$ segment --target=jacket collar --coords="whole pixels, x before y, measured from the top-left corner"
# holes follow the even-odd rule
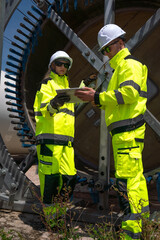
[[[118,52],[110,61],[110,65],[113,69],[117,69],[116,68],[120,63],[126,56],[131,55],[128,49],[129,48],[124,48]]]
[[[64,79],[67,78],[66,75],[61,75],[61,76],[56,73],[57,72],[51,71],[50,76],[52,78],[54,78],[58,80],[60,79]]]
[[[69,87],[68,78],[66,75],[61,76],[51,71],[50,76],[54,81],[56,83],[59,85],[65,87],[63,88],[68,88]]]

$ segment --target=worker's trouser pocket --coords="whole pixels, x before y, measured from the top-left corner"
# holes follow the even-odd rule
[[[141,158],[141,154],[139,146],[126,147],[126,146],[124,147],[118,147],[115,156],[116,157],[115,162],[116,173],[116,177],[120,178],[124,178],[135,177],[140,169],[141,163],[140,165]]]
[[[53,152],[44,144],[41,144],[40,154],[46,156],[48,156],[52,157],[53,156]]]
[[[44,174],[50,174],[52,173],[53,159],[53,146],[51,145],[40,144],[42,145],[37,145],[37,151],[39,162],[39,171],[40,171]]]

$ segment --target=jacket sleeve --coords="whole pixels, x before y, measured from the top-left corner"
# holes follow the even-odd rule
[[[143,77],[142,75],[143,71],[142,72],[143,65],[137,61],[133,60],[127,60],[123,65],[123,67],[119,67],[116,81],[118,82],[117,87],[118,85],[117,89],[111,90],[109,90],[105,92],[100,93],[99,97],[99,101],[102,106],[104,105],[110,107],[110,108],[115,106],[119,104],[132,104],[138,100],[141,90],[142,81]]]
[[[51,83],[49,80],[47,83],[43,83],[42,82],[40,91],[41,95],[41,99],[40,110],[43,116],[45,117],[49,116],[54,115],[58,112],[58,110],[53,108],[52,107],[50,104],[50,100],[54,98],[55,97],[57,93],[56,93],[55,89],[52,88]]]

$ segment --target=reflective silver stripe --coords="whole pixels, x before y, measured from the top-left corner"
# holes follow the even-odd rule
[[[126,81],[120,84],[120,87],[127,86],[129,85],[135,88],[139,93],[141,97],[147,98],[147,92],[143,91],[141,91],[140,86],[132,80],[127,80],[129,81]]]
[[[123,221],[134,220],[132,221],[139,220],[141,217],[141,213],[130,213],[128,214],[123,217]]]
[[[133,220],[139,220],[140,219],[142,214],[148,212],[149,212],[149,205],[145,206],[147,207],[142,207],[141,213],[130,213],[126,215],[123,217],[123,221],[131,220],[135,221]]]
[[[144,119],[143,115],[142,114],[136,117],[131,119],[127,119],[112,123],[108,126],[108,130],[111,131],[116,128],[118,127],[133,125],[139,122],[139,121]]]
[[[42,113],[39,111],[40,112],[36,111],[38,112],[34,112],[35,116],[42,116]]]
[[[114,90],[115,94],[118,104],[124,104],[123,96],[122,96],[121,92],[117,91],[119,90]]]
[[[40,163],[44,164],[45,165],[52,165],[52,162],[48,162],[41,160],[40,159]]]
[[[41,103],[40,109],[41,108],[45,107],[48,103]]]
[[[139,85],[132,80],[127,80],[129,81],[125,81],[119,85],[121,86],[119,87],[128,86],[129,85],[133,87],[140,93],[140,89],[141,90]]]
[[[146,98],[147,98],[147,92],[143,91],[140,91],[140,96]]]
[[[36,137],[36,141],[41,140],[50,139],[58,141],[67,141],[65,142],[69,141],[73,142],[74,140],[74,138],[70,136],[55,134],[43,133],[45,134],[41,134],[37,136]]]
[[[62,112],[70,115],[73,116],[75,115],[74,112],[66,108],[62,109],[60,109],[59,112],[60,114]]]
[[[123,230],[125,233],[133,239],[140,239],[141,233],[142,232],[134,233],[128,230]]]
[[[149,212],[149,205],[148,205],[144,207],[142,207],[142,213]]]

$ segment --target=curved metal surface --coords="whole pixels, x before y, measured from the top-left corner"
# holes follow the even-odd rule
[[[0,105],[0,132],[7,148],[11,154],[25,154],[29,151],[27,149],[23,148],[19,138],[17,135],[17,132],[12,128],[14,127],[12,123],[11,124],[11,120],[9,117],[9,113],[7,110],[8,106],[6,104],[7,99],[5,97],[6,93],[4,89],[6,88],[5,81],[5,72],[2,71],[1,74],[0,94],[1,98]]]
[[[47,70],[48,61],[52,53],[60,49],[66,50],[74,60],[73,66],[69,74],[71,87],[75,87],[79,86],[80,81],[91,73],[95,71],[93,67],[87,62],[81,54],[56,27],[50,20],[46,19],[44,15],[39,13],[39,19],[34,19],[30,16],[34,22],[34,26],[30,23],[31,34],[23,28],[23,32],[28,33],[28,36],[36,36],[37,45],[32,43],[35,47],[30,49],[25,56],[26,60],[21,64],[25,66],[20,77],[21,83],[21,90],[23,101],[23,108],[26,121],[31,133],[34,135],[34,120],[33,107],[34,97],[39,84],[43,76]],[[95,108],[91,104],[87,104],[76,119],[76,130],[75,147],[77,167],[82,168],[80,167],[84,164],[96,169],[98,165],[99,141],[99,134],[100,114],[99,109]],[[86,12],[84,13],[84,6],[80,5],[76,13],[71,6],[69,15],[65,12],[61,15],[67,23],[88,46],[101,58],[98,54],[97,49],[97,33],[103,25],[103,9],[103,2],[94,1],[93,5],[85,7]],[[158,25],[150,35],[146,37],[144,41],[134,50],[133,54],[149,67],[149,76],[152,82],[152,83],[149,87],[152,93],[148,106],[149,109],[159,121],[160,120],[159,99],[159,81],[160,71],[159,67],[160,61],[157,49],[160,39],[160,26]],[[154,14],[158,6],[158,1],[152,1],[152,5],[148,5],[147,9],[142,2],[140,6],[139,1],[135,1],[127,7],[127,1],[116,1],[115,22],[127,31],[127,40],[129,40],[146,21]],[[145,139],[146,146],[144,152],[144,165],[145,171],[159,166],[159,139],[153,131],[147,125],[146,140]],[[42,33],[39,30],[39,35],[33,35],[36,33],[34,30],[40,20]],[[25,138],[32,146],[32,137],[25,136]],[[112,156],[111,167],[111,172],[114,172],[113,163],[113,158]],[[154,157],[154,162],[150,161],[151,156]],[[25,45],[20,44],[22,49]],[[26,44],[26,48],[30,46]],[[79,159],[81,159],[81,163],[79,163]]]

